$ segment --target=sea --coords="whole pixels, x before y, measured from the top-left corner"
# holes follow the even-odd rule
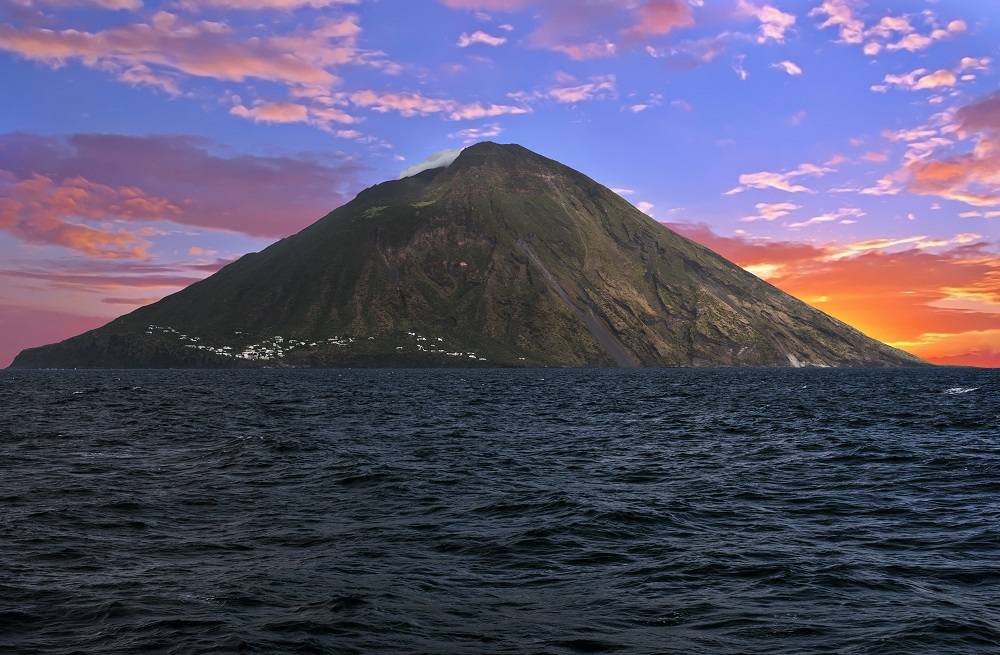
[[[0,654],[377,653],[501,653],[964,654],[1000,652],[1000,369],[465,370],[0,371]]]

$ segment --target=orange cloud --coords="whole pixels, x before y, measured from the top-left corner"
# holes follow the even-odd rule
[[[168,200],[150,195],[134,187],[114,187],[96,183],[79,176],[57,182],[46,176],[34,173],[30,178],[0,186],[7,197],[0,207],[0,226],[27,242],[42,245],[57,245],[72,249],[89,257],[102,258],[145,258],[148,243],[136,233],[88,226],[83,222],[167,218],[175,217],[181,210]]]
[[[852,244],[816,246],[807,243],[720,236],[703,224],[670,224],[672,228],[772,282],[780,288],[876,338],[940,363],[960,363],[988,366],[997,364],[1000,347],[1000,256],[986,243],[972,235],[958,235],[951,239],[929,239],[925,237],[873,240]]]
[[[975,206],[1000,206],[1000,152],[988,151],[984,153],[974,152],[942,160],[914,160],[906,168],[911,176],[907,187],[910,192],[922,195],[933,195],[962,202]]]
[[[878,186],[860,192],[880,195],[897,193],[903,188],[915,194],[936,196],[980,207],[1000,206],[1000,91],[992,95],[959,108],[952,114],[941,114],[945,119],[936,127],[883,133],[889,140],[905,142],[909,149],[905,156],[906,163],[903,168],[879,181]],[[963,153],[959,150],[963,144],[971,144],[971,149]],[[937,154],[946,149],[952,154],[943,156]]]

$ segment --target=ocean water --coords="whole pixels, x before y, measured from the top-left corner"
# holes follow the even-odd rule
[[[1000,653],[1000,370],[937,369],[933,370],[528,370],[0,371],[0,653],[782,653]]]

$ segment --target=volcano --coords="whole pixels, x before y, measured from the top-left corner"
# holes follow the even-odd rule
[[[16,368],[64,368],[462,366],[653,367],[843,367],[927,365],[923,360],[873,339],[793,297],[648,217],[615,193],[573,169],[518,146],[482,142],[464,149],[449,166],[378,184],[300,232],[234,262],[204,280],[98,328],[62,342],[22,351],[11,365]]]

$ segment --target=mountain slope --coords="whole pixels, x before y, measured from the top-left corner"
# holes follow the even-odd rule
[[[376,185],[301,232],[244,257],[206,279],[98,329],[60,343],[24,351],[14,360],[13,367],[126,367],[276,365],[317,366],[410,365],[677,366],[896,366],[925,364],[920,359],[876,341],[792,297],[651,219],[613,192],[576,171],[518,146],[485,142],[466,148],[451,166]]]

